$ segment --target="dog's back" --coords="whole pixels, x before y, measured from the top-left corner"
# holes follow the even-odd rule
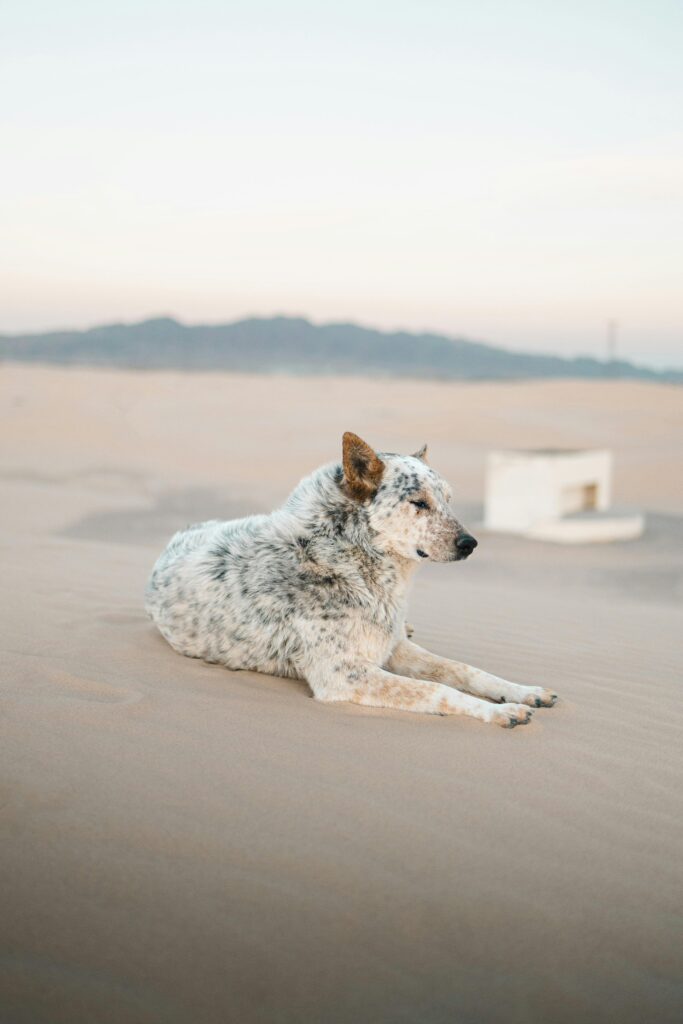
[[[237,520],[199,522],[175,534],[153,568],[145,593],[146,610],[165,639],[180,653],[237,668],[251,668],[279,674],[295,674],[283,658],[277,657],[273,636],[280,622],[276,599],[277,579],[293,570],[293,546],[279,538],[274,516],[259,515]],[[268,588],[267,579],[274,585]]]

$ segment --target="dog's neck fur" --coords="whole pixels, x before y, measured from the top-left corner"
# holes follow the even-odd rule
[[[332,464],[321,468],[300,482],[279,511],[287,524],[287,530],[295,533],[303,540],[311,558],[320,564],[333,566],[336,573],[340,570],[339,547],[344,544],[347,558],[345,574],[357,573],[376,587],[378,582],[382,583],[387,599],[397,598],[404,593],[417,566],[415,561],[379,545],[377,535],[370,524],[366,505],[351,497],[344,490],[342,465]]]

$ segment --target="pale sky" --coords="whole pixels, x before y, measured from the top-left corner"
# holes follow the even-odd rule
[[[683,365],[683,4],[678,0],[470,0],[390,2],[122,0],[107,4],[93,0],[0,0],[0,140],[0,331],[32,331],[172,314],[194,323],[280,313],[451,333],[523,350],[603,356],[606,319],[619,320],[619,355],[655,365]]]

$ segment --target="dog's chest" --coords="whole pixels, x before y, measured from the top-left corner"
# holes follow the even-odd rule
[[[389,655],[397,643],[404,635],[405,626],[406,586],[396,585],[382,593],[376,593],[369,609],[365,610],[362,619],[366,627],[364,631],[367,641],[372,649],[368,654],[377,656],[381,663]]]
[[[352,653],[355,657],[381,665],[387,661],[404,630],[403,624],[396,619],[389,624],[386,619],[368,615],[367,610],[355,610],[344,623],[340,623],[335,636],[328,641],[333,649],[345,654]]]

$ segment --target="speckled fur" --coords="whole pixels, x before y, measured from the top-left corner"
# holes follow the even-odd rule
[[[229,667],[307,680],[315,698],[441,714],[463,714],[509,726],[528,721],[531,705],[551,704],[555,695],[538,687],[522,687],[422,650],[406,637],[405,608],[410,579],[420,560],[451,561],[462,557],[455,544],[466,533],[450,507],[451,488],[424,460],[424,451],[408,456],[375,452],[354,434],[345,434],[342,462],[320,468],[299,484],[282,507],[270,514],[229,521],[211,521],[190,526],[175,535],[156,563],[146,589],[146,609],[163,636],[177,652]],[[475,696],[463,694],[454,686],[470,690]],[[517,702],[493,704],[489,700]]]

